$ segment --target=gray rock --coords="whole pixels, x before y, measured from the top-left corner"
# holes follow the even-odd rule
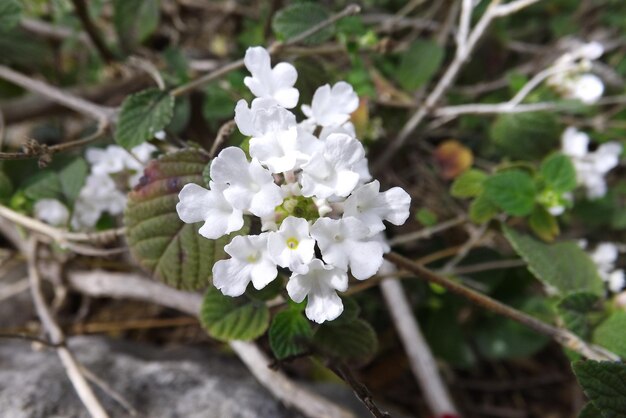
[[[120,393],[140,412],[142,417],[159,418],[224,418],[295,417],[294,412],[286,410],[263,388],[254,380],[245,368],[237,359],[198,348],[184,348],[168,349],[135,343],[127,343],[91,337],[80,337],[71,340],[70,346],[80,362]],[[74,391],[54,350],[34,351],[27,342],[1,342],[0,347],[0,416],[10,418],[44,418],[89,417]],[[111,417],[126,417],[130,414],[97,388],[96,393]]]

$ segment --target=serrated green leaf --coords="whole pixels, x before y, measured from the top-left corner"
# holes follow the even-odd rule
[[[573,190],[577,185],[576,171],[570,158],[560,153],[555,153],[546,158],[542,163],[540,168],[540,172],[546,184],[550,186],[551,189],[558,193],[564,193]]]
[[[120,43],[126,50],[131,50],[136,46],[148,38],[158,27],[160,14],[160,0],[114,0],[113,7],[114,16],[113,17],[114,23]]]
[[[573,363],[573,370],[585,393],[592,402],[595,407],[599,410],[604,418],[626,418],[626,365],[614,362],[602,362],[587,360]]]
[[[475,169],[470,169],[455,179],[451,187],[451,192],[452,196],[460,198],[476,197],[482,193],[484,189],[484,183],[488,176],[485,172]]]
[[[535,240],[525,235],[520,234],[505,225],[503,229],[504,234],[514,249],[528,264],[528,268],[540,281],[556,289],[562,296],[577,292],[585,291],[597,295],[602,295],[604,291],[604,284],[598,275],[597,268],[588,255],[575,242],[565,242],[549,245]]]
[[[567,328],[582,338],[587,339],[590,337],[591,325],[589,315],[595,308],[599,300],[598,295],[586,292],[577,292],[566,296],[557,304],[557,310],[562,320]]]
[[[115,141],[126,149],[130,149],[154,137],[155,133],[164,129],[172,118],[175,99],[168,93],[154,88],[142,91],[131,95],[126,98],[122,104],[117,127],[115,133]]]
[[[617,311],[604,321],[594,330],[592,339],[594,343],[600,345],[613,352],[622,358],[626,358],[626,312],[622,311]]]
[[[223,248],[231,239],[233,234],[214,240],[209,240],[199,235],[198,230],[202,223],[186,224],[179,219],[176,209],[179,192],[186,183],[203,184],[201,174],[208,160],[204,154],[193,148],[166,155],[149,163],[138,186],[130,193],[124,219],[127,230],[126,234],[131,253],[135,260],[158,279],[171,286],[183,289],[201,289],[210,283],[211,271],[215,261],[226,258]],[[247,226],[237,233],[247,234]]]
[[[558,146],[560,140],[561,128],[555,115],[547,112],[529,112],[514,114],[504,114],[497,117],[490,130],[490,135],[494,148],[501,153],[513,159],[526,160],[540,158]]]
[[[578,418],[604,418],[600,411],[596,408],[594,404],[590,402],[582,409],[578,416]]]
[[[276,298],[284,288],[284,284],[282,276],[279,275],[276,279],[272,281],[262,289],[258,290],[253,287],[254,286],[249,286],[245,292],[248,297],[255,300],[268,301]]]
[[[303,353],[307,348],[307,343],[313,334],[309,321],[302,315],[302,312],[296,309],[288,309],[275,315],[268,332],[270,346],[274,354],[277,359],[282,359]]]
[[[22,12],[22,7],[21,3],[17,0],[2,0],[0,3],[0,33],[7,32],[15,27],[20,20],[20,16]]]
[[[314,344],[324,353],[329,356],[345,360],[351,360],[359,363],[368,361],[376,353],[378,346],[378,341],[374,330],[368,323],[360,319],[337,325],[323,324],[317,329],[313,339]]]
[[[282,9],[276,13],[272,21],[272,27],[277,36],[284,40],[291,39],[321,22],[329,18],[329,14],[323,6],[314,2],[304,2],[292,4]],[[329,39],[334,35],[335,29],[334,25],[330,25],[305,39],[302,43],[308,45],[313,45],[321,43]]]
[[[525,172],[520,170],[507,170],[489,177],[484,183],[484,191],[483,196],[492,202],[506,213],[515,216],[525,216],[530,214],[533,210],[536,194],[537,193],[534,182],[531,176]]]
[[[532,213],[529,219],[529,224],[534,233],[539,237],[545,241],[551,242],[559,235],[559,226],[556,218],[547,211],[543,206],[535,205]]]
[[[67,164],[59,170],[58,175],[62,190],[67,202],[72,207],[83,186],[87,177],[89,170],[87,162],[82,158],[76,158]]]
[[[483,223],[487,222],[493,218],[498,212],[498,208],[488,199],[483,195],[479,195],[471,204],[469,210],[469,215],[471,220],[476,223]]]
[[[210,287],[205,295],[200,312],[200,319],[203,326],[212,337],[221,341],[244,340],[252,340],[262,335],[268,327],[270,317],[269,310],[264,302],[251,300],[246,297],[235,298],[224,295],[214,287]]]
[[[414,90],[426,84],[434,75],[440,67],[443,61],[445,50],[435,42],[430,40],[418,39],[411,44],[410,48],[402,55],[399,67],[396,72],[396,78],[401,86],[407,90]]]
[[[357,319],[361,311],[361,309],[357,302],[353,298],[347,297],[341,297],[343,305],[343,311],[339,317],[332,321],[327,322],[327,325],[332,326],[340,325],[351,322]]]

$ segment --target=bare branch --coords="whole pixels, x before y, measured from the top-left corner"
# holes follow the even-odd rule
[[[108,47],[102,38],[100,32],[93,22],[89,14],[89,11],[85,0],[71,0],[77,15],[96,49],[104,61],[108,63],[115,61],[115,56],[113,53]]]

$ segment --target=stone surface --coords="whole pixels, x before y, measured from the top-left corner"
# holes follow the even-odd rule
[[[236,358],[197,348],[185,348],[169,349],[134,343],[127,343],[94,337],[80,337],[71,340],[70,347],[82,363],[122,395],[140,412],[142,417],[223,418],[295,417],[293,411],[287,411],[263,388],[252,377]],[[0,345],[0,417],[20,418],[89,417],[69,382],[54,349],[34,351],[28,342],[3,341]],[[130,415],[104,393],[96,389],[96,393],[112,417],[125,417]]]

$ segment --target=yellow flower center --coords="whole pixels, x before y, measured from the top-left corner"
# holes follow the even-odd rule
[[[293,250],[297,249],[299,242],[295,237],[291,237],[286,240],[287,247]]]

